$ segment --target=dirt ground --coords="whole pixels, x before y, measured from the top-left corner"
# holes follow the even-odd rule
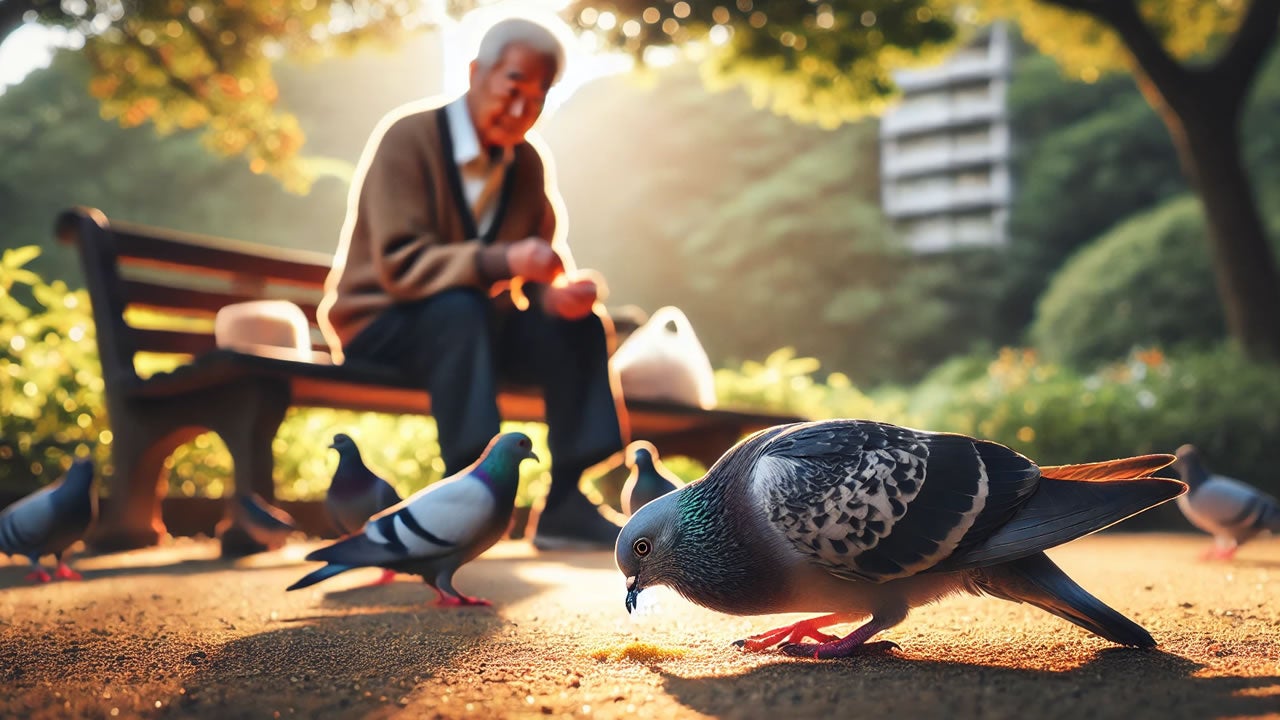
[[[887,656],[824,662],[740,653],[730,641],[798,618],[794,616],[734,618],[703,611],[669,594],[658,614],[635,621],[623,609],[623,581],[608,554],[539,554],[523,541],[506,541],[457,575],[461,590],[493,599],[494,609],[431,608],[429,589],[408,576],[384,587],[360,587],[378,577],[378,570],[359,570],[296,593],[282,589],[314,565],[300,560],[311,544],[303,543],[234,563],[216,559],[217,547],[209,541],[179,540],[151,550],[79,559],[85,581],[27,587],[24,565],[0,566],[0,716],[18,718],[194,717],[199,718],[579,717],[882,718],[1222,718],[1280,716],[1280,540],[1255,541],[1228,564],[1197,560],[1208,539],[1193,535],[1110,533],[1077,541],[1050,553],[1082,585],[1150,630],[1161,644],[1156,652],[1119,649],[1035,608],[987,598],[956,597],[922,609],[883,636],[902,646]]]

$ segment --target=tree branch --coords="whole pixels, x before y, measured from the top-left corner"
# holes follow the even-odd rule
[[[215,67],[218,73],[226,73],[225,64],[222,57],[212,38],[208,36],[202,27],[196,22],[183,18],[182,23],[187,26]]]
[[[130,43],[149,57],[153,63],[163,70],[170,85],[199,103],[206,105],[207,101],[199,91],[185,79],[177,76],[172,70],[168,63],[156,48],[143,42],[123,23],[118,27]]]
[[[1233,91],[1233,97],[1243,97],[1262,66],[1265,56],[1275,42],[1280,24],[1280,3],[1276,0],[1253,0],[1248,7],[1237,31],[1226,50],[1212,66],[1209,71],[1215,85]]]
[[[1111,28],[1119,35],[1138,67],[1171,106],[1184,107],[1193,97],[1186,92],[1194,77],[1190,71],[1170,55],[1142,18],[1134,0],[1040,0],[1045,3],[1086,13]],[[1271,5],[1275,0],[1260,0]]]

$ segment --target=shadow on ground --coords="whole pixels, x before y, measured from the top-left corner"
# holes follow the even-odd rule
[[[1079,667],[1059,671],[913,659],[892,655],[834,661],[779,661],[736,676],[684,677],[666,673],[663,678],[667,691],[683,705],[710,716],[742,718],[815,717],[1006,717],[1037,718],[1244,717],[1275,713],[1280,707],[1280,677],[1194,677],[1201,666],[1180,656],[1159,652],[1117,648],[1100,651]]]
[[[325,592],[315,611],[280,619],[289,626],[230,641],[207,656],[193,660],[199,665],[180,695],[167,704],[168,717],[255,718],[292,715],[304,717],[365,717],[406,704],[411,693],[458,657],[490,643],[493,635],[509,624],[494,607],[442,608],[431,605],[436,595],[415,575],[399,575],[396,582],[378,587],[360,586]],[[509,575],[500,587],[482,582],[471,584],[468,589],[506,605],[540,592],[544,586]]]

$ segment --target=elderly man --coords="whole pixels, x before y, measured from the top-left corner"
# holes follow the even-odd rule
[[[451,475],[473,462],[500,428],[496,394],[500,380],[541,387],[544,393],[552,463],[552,480],[533,542],[539,549],[612,548],[618,531],[578,490],[581,472],[624,447],[627,422],[608,367],[608,323],[593,312],[600,290],[595,280],[574,272],[566,247],[557,239],[556,193],[539,153],[526,139],[564,62],[564,50],[555,36],[543,26],[520,18],[497,22],[483,37],[471,69],[469,91],[452,102],[417,104],[395,111],[380,123],[364,153],[353,189],[341,241],[319,315],[337,359],[391,365],[422,381],[430,395],[446,470]],[[506,287],[518,278],[530,306],[518,311]]]

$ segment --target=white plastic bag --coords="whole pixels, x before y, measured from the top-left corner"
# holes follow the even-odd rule
[[[654,312],[648,321],[635,330],[613,355],[612,362],[619,374],[624,398],[671,401],[708,409],[715,408],[716,400],[713,369],[705,352],[685,314],[678,307],[666,306]]]

